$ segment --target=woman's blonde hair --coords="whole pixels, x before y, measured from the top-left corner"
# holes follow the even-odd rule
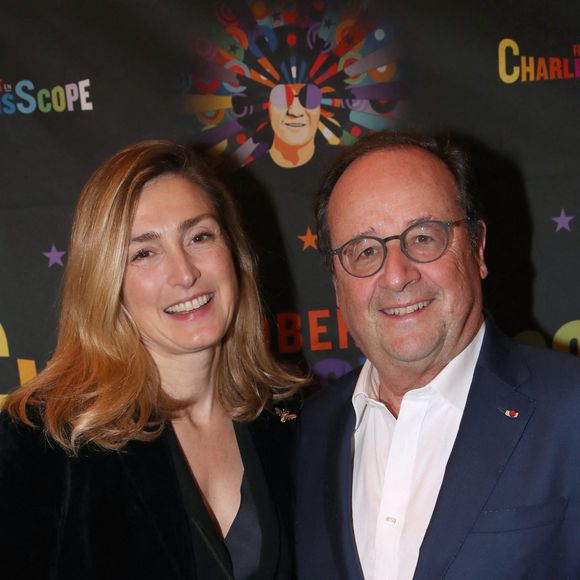
[[[224,229],[238,277],[239,295],[235,317],[222,342],[215,386],[219,401],[237,421],[253,420],[271,400],[285,399],[303,384],[304,380],[286,371],[274,361],[264,340],[262,308],[256,281],[254,260],[232,198],[199,157],[186,147],[165,141],[147,141],[133,145],[109,158],[95,171],[83,189],[74,216],[63,288],[57,345],[53,357],[39,375],[16,390],[6,399],[5,408],[9,414],[29,424],[39,419],[48,435],[73,455],[85,444],[92,443],[104,448],[119,449],[132,439],[149,440],[160,434],[164,423],[180,405],[162,390],[157,367],[141,340],[138,330],[122,303],[122,287],[133,215],[144,185],[162,174],[175,174],[186,178],[206,192]]]

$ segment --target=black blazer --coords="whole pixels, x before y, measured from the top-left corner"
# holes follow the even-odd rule
[[[154,580],[198,579],[196,572],[196,552],[203,549],[192,536],[170,449],[170,435],[167,430],[153,442],[131,442],[120,453],[86,448],[78,458],[69,458],[56,444],[45,439],[40,430],[14,423],[5,413],[0,413],[0,577],[4,580]],[[286,534],[289,476],[285,448],[290,442],[292,424],[282,424],[274,414],[268,412],[247,428],[246,440],[255,443],[254,465],[247,465],[248,450],[241,449],[246,471],[263,468],[265,478],[258,478],[258,512],[269,514],[264,523],[260,579],[282,580],[292,577],[289,541]],[[217,576],[212,573],[199,579],[227,578],[226,574]],[[220,553],[227,558],[226,550]]]

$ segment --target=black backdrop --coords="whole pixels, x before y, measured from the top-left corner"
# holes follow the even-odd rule
[[[578,354],[579,317],[580,153],[580,5],[571,1],[358,2],[310,0],[270,2],[229,2],[162,0],[103,1],[57,0],[18,2],[7,0],[0,16],[0,394],[41,370],[54,345],[59,285],[65,263],[71,213],[79,191],[94,168],[112,152],[141,139],[167,138],[211,149],[218,170],[234,191],[260,257],[262,283],[267,300],[271,345],[280,356],[304,360],[324,380],[331,380],[359,362],[360,356],[340,321],[331,286],[316,251],[312,198],[323,170],[344,144],[373,129],[392,127],[451,133],[471,149],[488,222],[488,264],[491,272],[485,286],[487,311],[511,336]],[[264,107],[269,91],[262,82],[274,73],[284,82],[309,82],[324,90],[313,161],[297,168],[279,168],[266,154],[272,138]],[[378,58],[369,69],[369,54]]]

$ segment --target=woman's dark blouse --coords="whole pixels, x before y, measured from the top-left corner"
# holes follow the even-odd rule
[[[234,423],[236,436],[244,468],[241,490],[241,500],[239,509],[228,532],[224,541],[220,539],[206,509],[202,498],[180,446],[172,429],[168,428],[168,438],[174,463],[182,494],[184,506],[187,514],[195,550],[198,577],[208,576],[211,569],[214,576],[239,580],[260,580],[263,572],[272,566],[273,562],[269,562],[272,555],[263,550],[263,528],[273,526],[265,523],[275,521],[276,516],[258,456],[250,434],[246,425]]]
[[[171,434],[167,428],[154,442],[132,441],[120,453],[87,447],[77,458],[68,457],[59,446],[45,438],[40,429],[33,429],[12,421],[5,413],[0,413],[0,579],[5,580],[174,580],[209,580],[226,578],[224,568],[231,573],[233,568],[229,554],[222,541],[220,554],[227,556],[218,562],[192,530],[192,506],[185,500],[171,446]],[[273,413],[268,413],[243,428],[244,443],[240,444],[247,480],[254,501],[262,538],[257,577],[264,580],[280,580],[293,578],[287,531],[290,525],[290,446],[293,423],[282,424]],[[213,565],[203,568],[204,558]],[[251,558],[247,569],[251,571]]]

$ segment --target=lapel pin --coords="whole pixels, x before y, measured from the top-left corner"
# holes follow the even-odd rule
[[[280,417],[281,424],[282,423],[286,423],[288,421],[293,420],[297,418],[296,414],[292,413],[286,409],[281,409],[277,407],[275,409],[276,414]]]
[[[519,412],[513,409],[508,409],[504,411],[504,415],[510,418],[514,419],[518,417],[519,416]]]

